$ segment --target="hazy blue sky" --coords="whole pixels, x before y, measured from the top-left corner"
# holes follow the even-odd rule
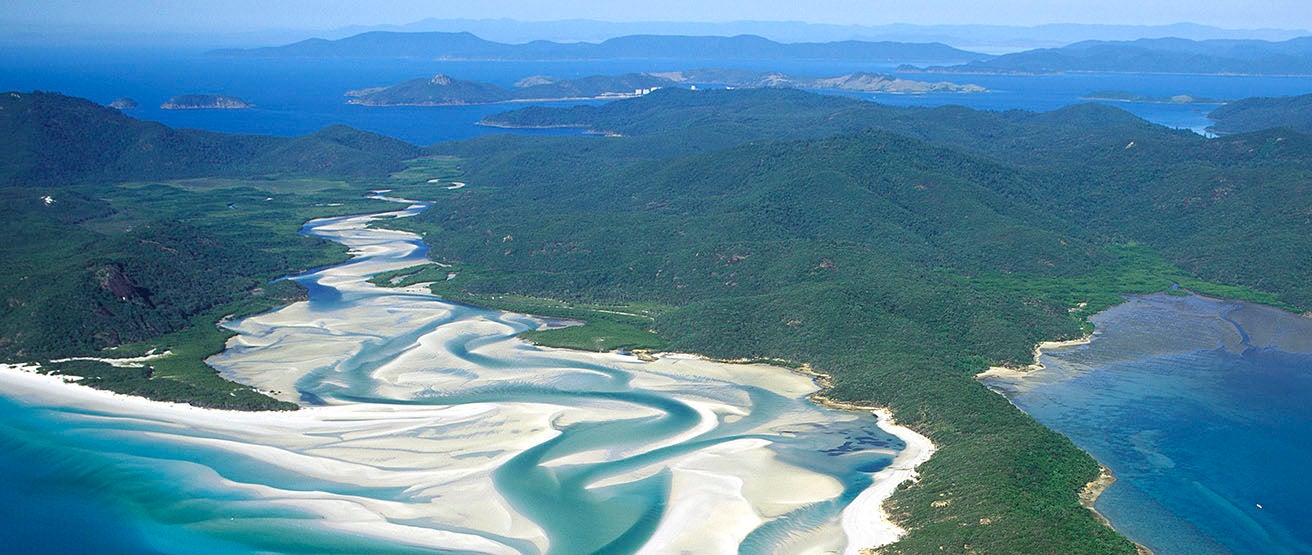
[[[386,2],[359,0],[41,0],[4,0],[0,20],[65,24],[101,24],[116,27],[228,30],[270,28],[328,29],[352,25],[403,24],[426,18],[510,18],[529,21],[580,18],[619,21],[702,21],[777,20],[874,25],[892,23],[970,23],[1028,25],[1062,22],[1126,24],[1157,24],[1192,22],[1230,28],[1312,29],[1312,5],[1306,0],[1018,0],[992,1],[948,0],[568,0],[401,0]]]

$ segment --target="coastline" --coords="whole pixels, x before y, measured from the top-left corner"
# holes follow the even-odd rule
[[[1046,369],[1040,360],[1044,350],[1085,345],[1092,343],[1095,334],[1091,333],[1081,337],[1070,340],[1040,342],[1035,346],[1032,363],[1019,368],[1000,366],[991,367],[975,376],[976,380],[995,378],[1006,380],[1022,380],[1034,373]],[[1099,460],[1099,475],[1084,486],[1078,494],[1079,504],[1091,512],[1096,519],[1110,529],[1120,532],[1108,518],[1096,509],[1095,505],[1099,497],[1112,485],[1117,481],[1112,470]],[[1140,555],[1156,555],[1149,547],[1131,540]],[[989,387],[995,392],[1006,397],[1003,392]],[[1017,405],[1017,410],[1023,410]]]
[[[1022,367],[998,366],[991,367],[975,376],[976,380],[991,378],[1016,379],[1025,377],[1033,372],[1044,370],[1045,368],[1041,361],[1042,352],[1046,349],[1052,349],[1085,345],[1091,343],[1095,334],[1091,333],[1078,338],[1069,340],[1039,342],[1033,350],[1033,362]]]
[[[906,445],[888,466],[873,475],[874,483],[851,502],[842,515],[843,528],[850,541],[843,555],[861,555],[894,543],[908,532],[895,523],[884,506],[902,483],[919,481],[919,475],[915,469],[930,459],[937,447],[929,438],[907,427],[898,425],[891,410],[885,407],[837,401],[825,395],[832,387],[832,376],[815,370],[808,363],[791,369],[797,373],[811,377],[821,389],[807,397],[813,402],[831,409],[849,411],[868,411],[875,415],[880,429],[897,437]]]
[[[551,542],[543,529],[501,500],[505,497],[486,477],[513,455],[553,438],[563,411],[532,405],[488,402],[465,406],[410,406],[403,410],[389,404],[331,403],[292,413],[244,413],[201,408],[69,385],[64,377],[39,373],[35,366],[15,367],[0,366],[0,382],[8,395],[25,404],[115,415],[129,427],[159,425],[191,430],[189,434],[149,431],[153,439],[222,450],[313,479],[369,487],[424,487],[425,494],[446,487],[446,506],[413,505],[389,499],[356,498],[329,491],[301,493],[278,482],[246,484],[225,482],[224,486],[259,489],[273,505],[297,507],[320,515],[323,529],[354,533],[407,545],[440,544],[463,550],[498,552],[501,545],[477,535],[393,523],[424,515],[545,547]],[[660,527],[670,532],[663,537],[653,536],[649,549],[687,547],[698,553],[727,540],[734,544],[776,515],[842,493],[838,480],[779,461],[759,443],[738,441],[671,461],[678,493]],[[882,505],[904,481],[917,479],[915,469],[935,451],[932,441],[893,421],[891,411],[827,400],[830,377],[812,371],[784,372],[778,363],[753,369],[713,368],[709,357],[662,353],[656,363],[672,368],[650,367],[634,385],[658,390],[668,386],[673,364],[685,369],[675,372],[767,387],[798,402],[832,409],[873,411],[877,427],[905,442],[903,450],[883,449],[893,459],[840,513],[837,507],[823,545],[852,555],[897,541],[906,532],[892,522]],[[442,335],[426,334],[415,351],[373,371],[382,398],[405,398],[421,385],[443,390],[443,379],[466,380],[461,376],[434,376],[420,372],[411,362],[430,364],[446,338],[463,337],[475,328],[504,327],[504,322],[472,322],[446,326]],[[438,468],[416,453],[443,453],[467,435],[448,433],[415,438],[408,432],[416,428],[471,429],[470,436],[496,439],[476,442],[475,453],[498,451],[493,457],[452,460],[449,468]],[[702,423],[686,432],[684,440],[700,435],[737,405],[704,404],[695,392],[687,401],[701,416]],[[298,309],[286,308],[265,314],[263,324],[300,321],[327,322],[324,315],[298,317]],[[298,357],[330,354],[286,344],[277,359],[288,369]],[[275,372],[238,381],[269,389],[270,383],[293,378],[295,373]],[[491,426],[507,419],[534,433],[505,437],[493,434]],[[717,518],[712,534],[687,536],[687,531],[711,521]],[[769,483],[804,480],[797,491],[774,490]],[[377,215],[332,219],[341,227]],[[359,266],[333,278],[354,282]],[[615,475],[616,483],[642,478],[641,473]],[[595,453],[581,451],[570,461],[586,463]],[[282,342],[282,338],[256,332],[261,341]],[[868,430],[868,420],[840,416]],[[706,498],[703,485],[726,494]],[[512,351],[483,351],[513,359]],[[595,354],[571,350],[579,357],[591,358]],[[447,311],[435,311],[432,317],[445,319]],[[369,327],[355,317],[342,320]],[[261,317],[246,322],[258,328]],[[287,396],[297,389],[283,384]],[[361,250],[378,247],[365,241]],[[462,366],[452,357],[450,366]]]

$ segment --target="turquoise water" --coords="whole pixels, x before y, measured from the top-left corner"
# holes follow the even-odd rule
[[[424,247],[414,235],[366,228],[369,215],[311,221],[305,231],[347,244],[358,254],[351,262],[293,278],[310,286],[310,301],[229,324],[241,334],[210,362],[222,372],[287,397],[313,400],[323,406],[282,415],[227,413],[111,398],[70,387],[32,389],[15,382],[0,395],[0,469],[9,478],[0,489],[4,521],[0,551],[32,553],[389,553],[562,553],[664,551],[775,553],[810,549],[843,550],[846,542],[839,520],[847,506],[905,445],[866,413],[825,410],[805,400],[814,384],[779,367],[718,364],[687,357],[669,357],[650,363],[622,354],[589,354],[536,348],[511,339],[516,332],[546,325],[536,318],[451,304],[420,291],[377,288],[364,282],[366,275],[423,261]],[[418,204],[389,215],[406,216],[425,208]]]
[[[1186,298],[1159,295],[1135,298],[1094,318],[1099,330],[1089,345],[1045,351],[1041,359],[1047,368],[1022,381],[989,381],[1034,418],[1067,436],[1113,471],[1118,480],[1099,499],[1096,506],[1122,532],[1161,555],[1219,553],[1255,554],[1312,552],[1312,481],[1307,478],[1306,463],[1312,455],[1312,319],[1266,307],[1194,296]]]

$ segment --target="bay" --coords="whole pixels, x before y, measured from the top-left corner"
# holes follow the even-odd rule
[[[1312,493],[1304,464],[1312,454],[1312,343],[1312,318],[1259,305],[1194,296],[1176,297],[1162,294],[1136,298],[1091,318],[1098,327],[1090,344],[1043,350],[1043,369],[1019,378],[986,378],[986,383],[1004,393],[1020,408],[1069,438],[1112,470],[1118,479],[1098,500],[1096,506],[1120,530],[1160,555],[1214,553],[1256,554],[1312,552],[1312,511],[1306,501]]]

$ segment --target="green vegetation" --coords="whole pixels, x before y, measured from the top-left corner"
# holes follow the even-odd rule
[[[23,93],[0,93],[0,186],[61,186],[67,183],[103,182],[219,176],[246,177],[257,175],[382,176],[399,167],[399,160],[416,156],[419,150],[409,143],[341,126],[332,126],[306,136],[291,138],[224,134],[188,129],[171,129],[157,123],[136,120],[118,111],[80,99],[44,92]]]
[[[246,101],[236,97],[225,95],[201,94],[186,94],[172,97],[160,107],[164,109],[242,109],[254,106]]]
[[[349,103],[373,106],[435,106],[484,104],[524,100],[592,98],[596,97],[634,94],[634,90],[675,85],[673,81],[652,75],[635,73],[615,76],[594,76],[571,80],[537,77],[525,80],[525,84],[514,89],[505,89],[493,84],[473,81],[458,80],[442,74],[433,77],[409,80],[392,86],[351,91],[346,94],[352,98]]]
[[[55,371],[83,375],[87,385],[203,406],[259,410],[293,407],[221,378],[202,360],[220,350],[228,334],[214,326],[221,317],[259,312],[304,297],[297,284],[272,280],[345,259],[344,247],[298,234],[303,222],[313,218],[377,210],[378,203],[362,196],[377,180],[354,177],[320,177],[298,169],[315,168],[381,176],[417,149],[387,138],[334,126],[303,138],[244,137],[175,130],[125,117],[115,110],[48,93],[12,94],[1,97],[0,130],[15,164],[1,166],[13,185],[0,188],[0,228],[8,239],[0,248],[0,360],[16,362],[81,357],[121,357],[155,348],[173,355],[150,362],[150,369],[122,369],[86,361],[52,365]]]
[[[422,216],[392,224],[421,233],[454,277],[435,289],[453,299],[534,312],[549,310],[554,301],[571,307],[658,304],[651,326],[671,349],[727,359],[758,358],[805,362],[833,377],[832,398],[891,407],[901,421],[928,435],[941,449],[922,469],[923,479],[896,494],[890,508],[911,534],[881,552],[1133,553],[1133,546],[1078,505],[1075,492],[1098,475],[1097,464],[1062,437],[1039,425],[973,379],[990,365],[1027,365],[1039,341],[1077,337],[1089,331],[1085,316],[1121,301],[1123,295],[1181,288],[1295,308],[1312,305],[1305,256],[1309,247],[1302,207],[1312,205],[1305,167],[1312,150],[1306,137],[1280,130],[1213,141],[1154,126],[1108,106],[1087,104],[1044,114],[974,112],[963,108],[897,109],[839,98],[772,90],[690,92],[664,89],[641,99],[585,108],[524,110],[511,114],[544,125],[581,125],[622,138],[490,137],[434,147],[433,152],[461,157],[469,188],[452,191]],[[593,336],[581,330],[572,345],[586,347]]]
[[[433,147],[390,179],[324,179],[328,168],[379,177],[408,151],[385,139],[335,127],[253,157],[240,153],[257,139],[185,134],[113,117],[57,96],[2,101],[34,103],[8,137],[15,165],[0,165],[17,186],[4,189],[2,229],[14,239],[0,248],[0,354],[13,361],[100,353],[103,347],[135,342],[126,352],[168,347],[174,354],[133,371],[80,363],[67,367],[106,387],[217,406],[279,407],[220,381],[199,362],[225,338],[213,319],[282,302],[295,294],[269,285],[271,279],[342,258],[342,249],[295,233],[308,218],[372,210],[361,191],[392,188],[394,195],[438,201],[421,216],[377,224],[420,232],[438,263],[375,276],[379,284],[433,283],[433,291],[451,300],[589,322],[528,334],[535,342],[589,349],[640,348],[695,352],[722,359],[784,360],[830,374],[834,399],[886,406],[941,448],[920,470],[924,479],[897,492],[889,508],[910,534],[882,553],[1133,553],[1133,546],[1078,505],[1075,492],[1099,474],[1095,461],[973,379],[989,365],[1027,365],[1037,342],[1087,334],[1086,315],[1119,301],[1121,293],[1184,289],[1302,309],[1312,306],[1312,236],[1305,232],[1312,218],[1312,138],[1285,129],[1211,140],[1154,126],[1113,108],[1089,103],[1043,114],[975,112],[961,107],[891,108],[844,98],[764,90],[696,92],[669,90],[593,108],[518,112],[536,121],[584,125],[623,137],[488,137]],[[122,145],[154,141],[160,132],[178,139],[167,164]],[[33,121],[76,127],[79,134],[52,135]],[[108,159],[104,170],[69,159],[79,153]],[[84,115],[45,114],[53,106]],[[253,168],[282,168],[249,177]]]
[[[103,362],[79,360],[57,363],[46,362],[41,365],[55,373],[81,376],[80,384],[161,401],[188,403],[199,407],[234,410],[297,410],[297,404],[277,400],[247,386],[223,379],[215,370],[204,363],[205,359],[221,351],[232,333],[219,327],[214,323],[226,319],[233,319],[264,312],[299,298],[300,291],[290,282],[280,282],[265,295],[224,305],[197,315],[192,319],[192,326],[164,336],[133,344],[123,345],[101,354],[101,358],[130,358],[151,353],[170,353],[145,363],[142,368],[119,368]]]
[[[1149,103],[1184,104],[1223,104],[1227,101],[1213,98],[1183,94],[1178,94],[1170,96],[1152,96],[1120,90],[1098,90],[1086,94],[1081,97],[1090,100],[1102,100],[1132,102]]]
[[[68,186],[56,190],[0,189],[2,228],[10,240],[0,247],[0,298],[6,302],[0,313],[0,356],[7,361],[46,360],[77,356],[118,357],[155,347],[174,355],[151,363],[155,370],[148,377],[87,363],[56,365],[58,372],[99,371],[83,383],[120,392],[213,407],[253,409],[289,408],[284,404],[219,378],[202,360],[220,350],[228,335],[213,324],[226,315],[260,312],[303,297],[303,290],[293,282],[272,282],[276,278],[346,259],[343,246],[298,234],[302,222],[317,217],[376,210],[377,202],[364,200],[358,190],[323,181],[230,180],[226,181],[135,183],[112,186]]]
[[[1304,133],[1312,133],[1312,94],[1297,96],[1269,98],[1251,98],[1240,100],[1218,108],[1208,114],[1208,118],[1216,122],[1209,130],[1218,134],[1228,134],[1249,132],[1276,127],[1286,127]]]

